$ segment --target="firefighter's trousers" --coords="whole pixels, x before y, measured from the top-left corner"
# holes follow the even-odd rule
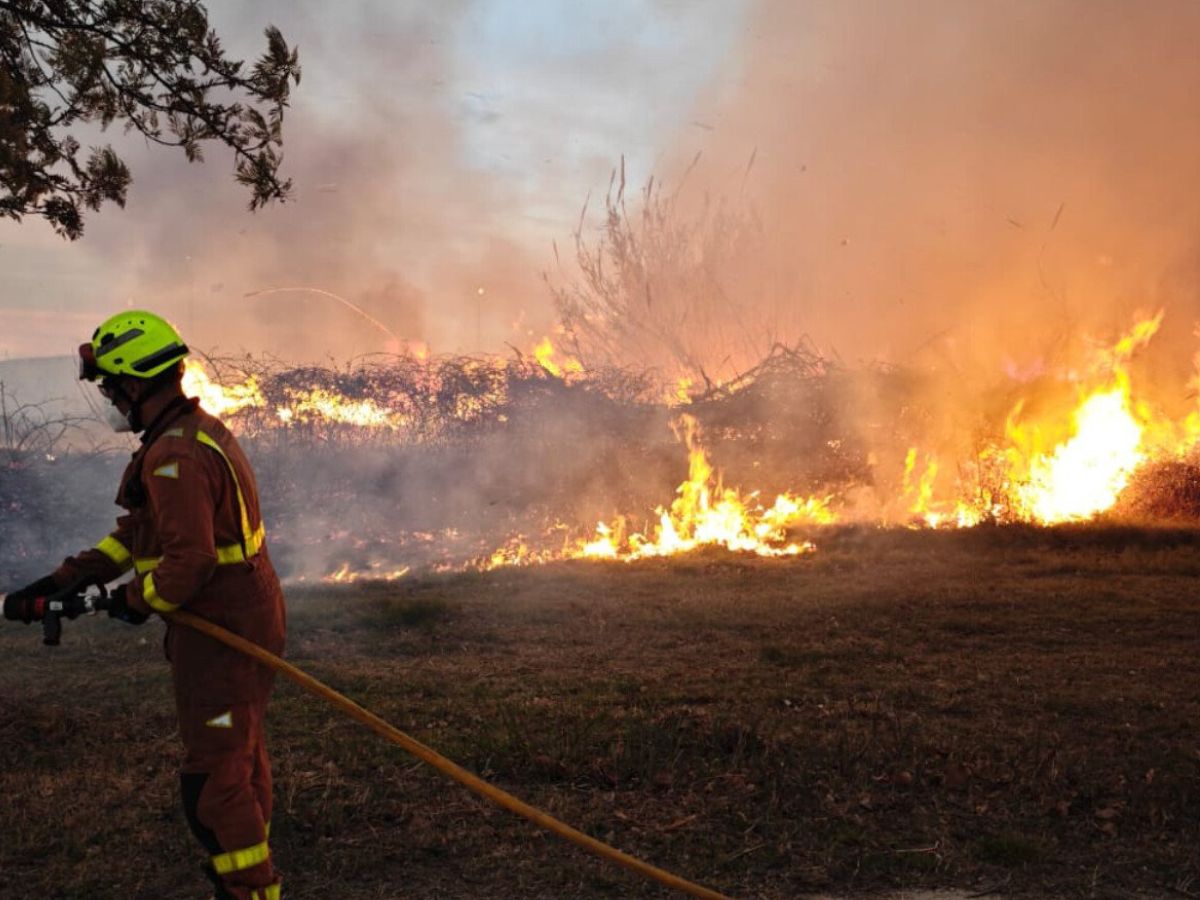
[[[167,637],[167,652],[171,660],[180,732],[186,753],[180,777],[183,806],[191,829],[210,856],[208,873],[218,887],[218,897],[233,900],[278,900],[281,882],[272,864],[268,842],[272,810],[272,781],[264,734],[265,713],[274,678],[272,670],[220,642],[184,627],[170,626]],[[282,607],[270,589],[274,576],[259,579],[253,571],[227,587],[238,587],[237,604],[216,605],[197,613],[276,653],[283,652]]]

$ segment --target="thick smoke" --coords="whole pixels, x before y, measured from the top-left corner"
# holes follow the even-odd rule
[[[1165,309],[1165,327],[1134,363],[1137,393],[1176,420],[1196,406],[1192,385],[1200,295],[1200,205],[1195,160],[1200,157],[1200,56],[1200,6],[1175,0],[1151,5],[1063,0],[968,4],[945,0],[882,4],[765,0],[755,6],[738,54],[716,80],[679,139],[648,218],[629,217],[646,251],[620,272],[629,302],[662,336],[654,364],[684,361],[684,368],[727,379],[752,367],[771,343],[809,340],[825,355],[863,372],[880,363],[912,374],[899,394],[896,379],[850,378],[832,409],[834,435],[859,438],[868,449],[880,503],[894,496],[907,447],[916,445],[941,457],[946,481],[955,478],[954,461],[973,460],[984,442],[1001,437],[1006,416],[1019,400],[1045,404],[1065,428],[1077,389],[1097,356],[1140,317]],[[686,251],[665,251],[652,239],[675,230],[689,236]]]
[[[680,138],[675,180],[699,149],[703,159],[686,177],[693,194],[735,196],[763,217],[764,246],[724,276],[739,302],[792,337],[803,333],[847,361],[882,359],[961,370],[978,364],[1028,377],[1050,364],[1069,339],[1083,331],[1107,337],[1130,324],[1135,311],[1167,307],[1167,327],[1156,345],[1172,344],[1186,371],[1200,292],[1200,206],[1196,162],[1200,155],[1200,7],[1189,0],[1134,4],[1113,0],[1018,0],[998,4],[919,0],[901,3],[766,0],[758,5],[737,58],[695,113],[712,131],[690,129]]]
[[[1196,402],[1188,393],[1200,300],[1200,55],[1200,6],[1190,1],[1059,0],[859,2],[766,0],[753,6],[739,44],[675,133],[655,174],[684,223],[723,203],[741,229],[736,246],[716,246],[707,269],[676,257],[703,295],[671,278],[646,304],[702,298],[708,325],[689,352],[717,377],[748,369],[772,342],[808,339],[823,353],[849,365],[885,361],[914,373],[903,394],[884,395],[876,381],[847,378],[814,403],[830,436],[850,438],[879,483],[910,446],[891,425],[913,426],[905,437],[952,460],[969,458],[982,426],[999,424],[1023,390],[1083,366],[1091,342],[1108,343],[1141,313],[1166,308],[1165,325],[1137,366],[1163,406],[1176,413]],[[552,264],[548,238],[562,239],[573,223],[534,216],[530,191],[552,187],[575,210],[590,190],[595,199],[622,149],[576,161],[558,181],[523,182],[468,163],[464,122],[492,121],[499,113],[486,90],[447,103],[445,81],[457,64],[443,39],[478,10],[471,4],[365,6],[333,22],[293,14],[294,5],[276,2],[237,12],[214,5],[214,25],[236,35],[274,20],[311,58],[345,57],[341,77],[309,71],[287,124],[287,166],[297,183],[297,202],[246,219],[228,214],[246,201],[239,188],[211,171],[154,155],[130,156],[137,180],[128,215],[157,225],[127,233],[111,215],[92,219],[89,245],[128,263],[123,291],[132,299],[165,307],[208,349],[265,348],[291,359],[388,349],[388,337],[324,296],[281,292],[246,299],[255,290],[306,285],[333,290],[363,307],[401,338],[429,341],[435,350],[499,348],[517,323],[550,320],[538,272]],[[469,445],[358,456],[299,459],[257,453],[281,547],[337,546],[388,526],[440,535],[466,521],[498,537],[561,516],[571,526],[669,501],[683,464],[660,411],[628,426],[641,456],[622,457],[604,421],[545,409],[525,433],[502,429]],[[713,456],[744,487],[818,489],[765,466],[762,446],[741,454],[732,437]],[[300,560],[309,551],[293,550],[290,570],[311,575],[337,566],[337,556]],[[753,418],[773,428],[781,413],[766,400]],[[612,58],[615,77],[628,77],[629,54]],[[628,208],[637,219],[637,176],[631,173]],[[926,411],[918,422],[903,419],[914,400]],[[616,362],[661,363],[638,351]],[[698,320],[679,307],[680,334]],[[258,44],[247,39],[236,51],[252,57]],[[894,485],[880,484],[879,502],[895,495]]]

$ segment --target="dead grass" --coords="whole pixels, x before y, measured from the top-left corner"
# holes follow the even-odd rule
[[[995,887],[1017,896],[1189,895],[1200,874],[1200,662],[1195,651],[1200,617],[1195,591],[1200,535],[1188,530],[993,528],[953,534],[845,530],[822,534],[814,556],[780,563],[712,553],[633,566],[577,563],[345,588],[292,590],[290,659],[469,767],[591,834],[735,896],[785,898],[810,892],[867,893],[901,887]],[[76,623],[57,652],[41,647],[34,629],[6,626],[0,641],[6,663],[0,705],[0,897],[205,897],[175,795],[176,740],[157,631],[95,621]],[[273,843],[293,897],[659,897],[660,892],[483,803],[287,685],[277,692],[270,723],[277,782]]]

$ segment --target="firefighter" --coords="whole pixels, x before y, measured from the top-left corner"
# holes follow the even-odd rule
[[[156,314],[129,310],[107,319],[80,349],[80,378],[99,383],[114,429],[141,433],[141,442],[122,478],[116,502],[125,509],[113,532],[95,546],[67,559],[55,572],[9,597],[36,596],[86,580],[105,584],[132,570],[134,579],[114,589],[109,615],[137,625],[150,615],[185,608],[279,655],[284,648],[285,614],[282,592],[267,551],[255,477],[233,434],[182,392],[183,362],[188,350],[174,327]],[[270,767],[264,741],[264,714],[273,679],[271,670],[212,638],[168,622],[164,648],[170,663],[184,757],[180,779],[183,808],[191,830],[211,857],[205,867],[219,897],[234,900],[277,900],[281,882],[271,861],[268,843],[272,803]]]

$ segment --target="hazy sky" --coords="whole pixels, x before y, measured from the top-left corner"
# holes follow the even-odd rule
[[[554,0],[486,0],[322,3],[315,0],[273,0],[252,4],[211,0],[210,17],[232,53],[251,58],[262,50],[262,26],[275,23],[300,51],[304,77],[285,122],[285,170],[296,182],[296,201],[252,215],[244,209],[248,195],[233,182],[230,158],[213,145],[203,166],[189,166],[180,155],[119,134],[107,135],[129,162],[135,178],[125,210],[110,206],[89,217],[84,239],[67,244],[32,217],[20,225],[0,221],[0,358],[68,352],[104,315],[129,303],[165,310],[199,346],[338,358],[384,349],[386,337],[334,302],[313,294],[278,293],[247,300],[245,294],[267,288],[305,286],[335,292],[361,305],[405,338],[430,342],[435,350],[496,348],[550,322],[549,298],[538,274],[553,263],[552,241],[567,242],[587,194],[603,194],[610,172],[624,153],[636,178],[645,178],[695,115],[698,98],[731,62],[746,11],[741,0],[615,0],[577,4]]]

